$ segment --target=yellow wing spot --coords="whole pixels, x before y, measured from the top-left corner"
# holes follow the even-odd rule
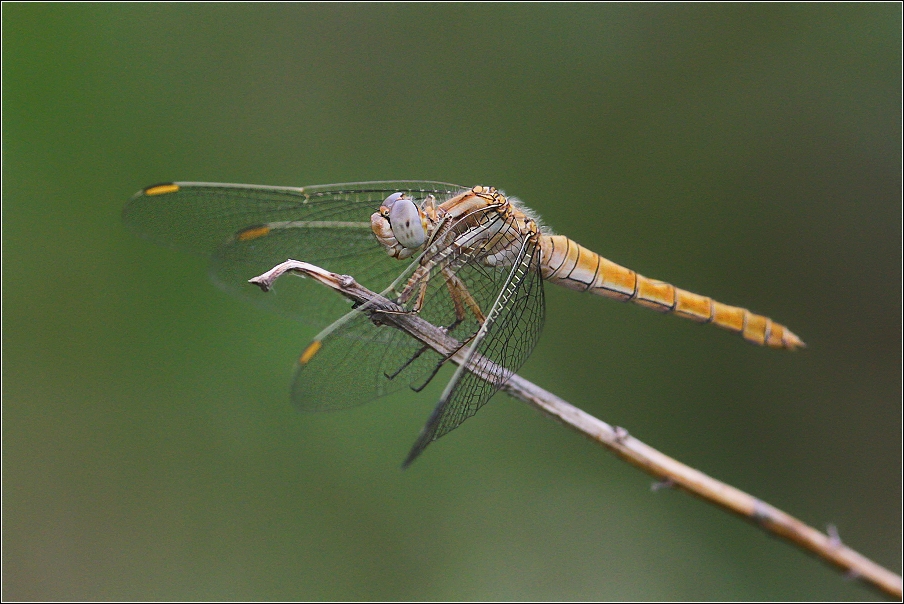
[[[269,234],[271,228],[267,226],[257,226],[255,227],[250,227],[241,231],[236,236],[237,241],[247,241],[259,238]]]
[[[179,185],[171,183],[167,184],[156,185],[149,187],[144,191],[145,195],[149,196],[153,196],[167,194],[176,192],[180,189]]]
[[[316,354],[320,350],[322,346],[322,341],[318,340],[315,340],[304,350],[299,359],[299,364],[304,365],[308,363]]]

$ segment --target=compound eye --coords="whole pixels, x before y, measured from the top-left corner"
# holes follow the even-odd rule
[[[397,241],[406,248],[413,249],[420,247],[426,239],[426,232],[418,209],[410,199],[404,198],[402,193],[397,193],[392,195],[384,201],[384,205],[389,207],[389,217],[390,227]]]
[[[395,202],[406,197],[405,193],[399,192],[394,193],[387,197],[381,205],[389,209],[391,209]]]

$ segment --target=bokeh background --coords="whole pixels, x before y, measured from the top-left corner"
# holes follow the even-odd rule
[[[757,348],[724,331],[548,286],[545,334],[521,374],[686,463],[746,490],[820,528],[833,523],[846,543],[898,573],[901,569],[901,8],[896,4],[772,5],[3,5],[3,298],[3,599],[353,599],[608,599],[861,600],[878,595],[747,523],[677,491],[650,492],[651,478],[501,393],[458,430],[436,443],[406,472],[398,468],[444,384],[334,414],[299,415],[287,398],[294,360],[314,330],[228,297],[206,281],[205,260],[150,245],[131,236],[120,223],[121,207],[133,192],[156,181],[191,180],[297,185],[379,179],[426,179],[494,185],[525,200],[558,231],[643,274],[772,316],[799,334],[810,348],[793,354]]]

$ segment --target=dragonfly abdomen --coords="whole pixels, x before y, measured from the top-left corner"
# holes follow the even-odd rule
[[[775,348],[793,349],[804,346],[803,342],[785,326],[743,308],[727,305],[676,287],[668,283],[648,278],[606,259],[564,236],[541,235],[541,269],[544,278],[559,285],[578,291],[589,291],[595,294],[621,301],[628,301],[664,313],[672,314],[702,323],[712,323],[720,327],[740,334],[750,342]]]

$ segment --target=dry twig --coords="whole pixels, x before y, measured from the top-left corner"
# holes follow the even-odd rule
[[[782,511],[738,489],[726,484],[669,457],[629,435],[627,430],[601,421],[517,375],[513,375],[502,389],[515,398],[527,403],[598,443],[666,484],[679,488],[747,519],[771,534],[791,542],[842,570],[849,577],[853,577],[898,599],[902,598],[902,578],[841,543],[835,530],[826,535]],[[249,281],[267,291],[275,280],[288,271],[314,279],[359,304],[367,304],[365,312],[378,317],[381,324],[400,329],[444,355],[452,355],[451,360],[458,363],[464,360],[459,352],[460,344],[437,327],[413,314],[382,314],[381,311],[399,311],[400,306],[359,285],[352,277],[329,272],[310,264],[293,260],[289,260]],[[477,366],[490,367],[484,358],[474,368],[479,376]]]

